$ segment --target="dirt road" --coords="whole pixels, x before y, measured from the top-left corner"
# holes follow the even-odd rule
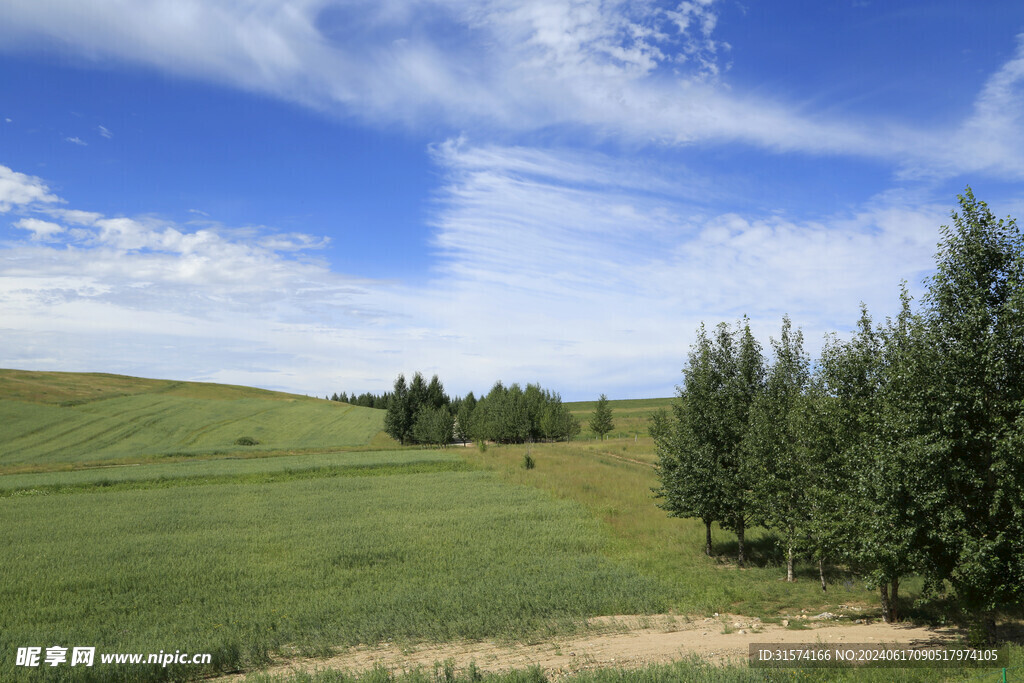
[[[466,668],[472,661],[483,671],[498,671],[539,665],[554,678],[565,673],[599,667],[638,667],[651,663],[663,663],[696,655],[708,661],[719,663],[746,661],[749,643],[884,643],[920,645],[951,641],[958,635],[953,630],[875,623],[853,623],[849,619],[817,618],[805,615],[787,620],[788,625],[761,623],[758,619],[729,615],[692,619],[670,615],[605,617],[591,620],[591,633],[530,644],[509,645],[485,642],[435,644],[406,649],[393,645],[350,648],[329,659],[298,659],[275,664],[265,670],[270,673],[324,669],[367,670],[379,664],[394,670],[432,667],[434,663],[452,659],[458,668]],[[227,680],[241,680],[239,675]],[[794,630],[795,625],[807,627]]]

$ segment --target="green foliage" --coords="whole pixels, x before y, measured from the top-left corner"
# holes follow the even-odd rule
[[[602,439],[614,428],[613,412],[605,394],[601,394],[589,423],[590,429]]]
[[[523,465],[524,469],[530,470],[535,469],[536,463],[533,457],[528,453],[524,454],[523,461]]]
[[[717,518],[740,533],[749,512],[779,534],[790,555],[798,550],[820,562],[831,557],[859,571],[880,593],[885,619],[898,619],[900,581],[909,575],[923,574],[928,595],[948,589],[993,639],[995,609],[1024,600],[1024,238],[1013,220],[998,220],[967,188],[951,226],[943,226],[935,273],[917,312],[904,288],[899,315],[876,330],[864,309],[854,338],[845,344],[830,338],[812,376],[799,331],[793,334],[787,317],[763,391],[758,387],[759,352],[753,344],[736,352],[734,334],[721,324],[713,341],[700,331],[673,419],[662,413],[653,417],[651,431],[658,449],[662,506],[672,514]],[[693,472],[716,472],[703,483]],[[737,461],[738,444],[746,457]]]
[[[701,518],[707,527],[706,552],[710,553],[710,525],[714,520],[735,531],[739,539],[738,562],[744,564],[744,534],[756,509],[752,497],[754,470],[749,467],[743,451],[744,440],[747,435],[750,409],[763,384],[763,361],[760,349],[750,330],[748,322],[744,321],[732,330],[724,322],[718,326],[712,340],[702,325],[684,371],[684,383],[679,389],[679,400],[673,407],[673,415],[657,414],[651,430],[658,453],[657,470],[661,485],[655,492],[664,501],[659,505],[672,516]]]
[[[772,341],[774,360],[769,369],[763,389],[755,394],[750,407],[748,427],[742,446],[745,457],[744,465],[750,472],[746,478],[751,490],[751,504],[756,518],[767,527],[778,532],[787,556],[787,579],[793,581],[793,559],[800,536],[805,534],[812,522],[813,498],[819,476],[817,453],[807,447],[807,430],[801,429],[812,399],[808,394],[810,386],[810,359],[803,350],[803,336],[799,330],[793,332],[790,319],[784,316],[780,338]]]
[[[259,441],[253,437],[249,436],[243,436],[236,439],[234,443],[237,445],[247,446],[251,446],[258,445]]]
[[[488,440],[500,443],[522,443],[530,441],[570,439],[579,432],[579,423],[571,413],[562,403],[559,395],[543,389],[538,385],[529,384],[524,391],[517,383],[506,388],[499,380],[486,395],[478,401],[473,410],[470,431],[474,439],[480,441]]]
[[[568,406],[562,403],[560,397],[555,393],[544,407],[540,425],[542,435],[546,438],[558,441],[572,439],[580,433],[580,424],[578,420],[571,412]]]
[[[464,444],[473,438],[472,433],[473,416],[477,401],[472,391],[467,396],[460,401],[457,408],[454,429],[455,437],[464,443]]]
[[[421,408],[414,424],[412,432],[415,442],[423,444],[431,444],[441,446],[445,446],[452,442],[454,435],[454,419],[447,406],[443,404],[436,407],[426,405]]]
[[[393,438],[403,445],[410,439],[415,417],[409,395],[409,390],[403,374],[399,374],[395,381],[391,400],[388,407],[384,423],[385,431]]]
[[[388,408],[385,420],[385,428],[388,434],[403,444],[412,443],[429,444],[445,446],[454,439],[455,419],[449,406],[450,401],[438,377],[434,374],[428,386],[421,373],[417,372],[407,387],[404,376],[400,374],[396,379],[393,392],[388,396]]]
[[[1024,237],[1013,220],[999,220],[968,189],[960,198],[960,213],[953,212],[953,226],[944,226],[937,256],[937,272],[930,278],[922,305],[917,370],[921,380],[921,397],[905,407],[914,423],[909,437],[919,481],[928,486],[927,574],[936,586],[947,580],[964,606],[980,615],[1024,598],[1024,352]]]

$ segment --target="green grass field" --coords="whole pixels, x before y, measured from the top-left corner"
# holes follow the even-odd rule
[[[1024,667],[1015,666],[1007,670],[1007,678],[1003,679],[1002,670],[953,666],[938,669],[923,667],[900,668],[882,667],[851,669],[838,667],[814,669],[754,669],[743,665],[715,666],[694,658],[666,664],[655,664],[636,669],[600,668],[553,677],[536,667],[502,672],[482,673],[477,669],[458,670],[449,662],[440,662],[429,668],[395,673],[379,668],[365,672],[353,673],[327,670],[310,674],[296,673],[273,676],[256,674],[246,677],[246,683],[546,683],[557,681],[568,683],[787,683],[795,682],[826,683],[998,683],[1004,680],[1014,682],[1024,679]],[[1016,662],[1023,649],[1015,647],[1011,656]]]
[[[238,452],[264,452],[294,450],[321,450],[365,445],[382,431],[384,412],[324,400],[234,386],[141,379],[110,375],[63,373],[35,373],[5,370],[0,371],[0,467],[3,471],[111,461],[136,461],[169,456],[197,456]],[[236,440],[249,436],[260,443],[241,447]]]
[[[650,415],[662,407],[668,411],[674,398],[657,398],[653,399],[637,399],[608,401],[612,407],[614,427],[612,431],[606,438],[616,438],[630,436],[646,437]],[[577,439],[594,439],[595,435],[588,425],[598,402],[595,401],[571,402],[566,403],[571,413],[580,421],[581,431]]]
[[[0,545],[9,549],[0,579],[0,652],[13,653],[17,647],[58,644],[96,646],[99,651],[147,653],[173,649],[214,653],[215,670],[256,665],[285,648],[314,654],[333,646],[389,640],[448,640],[456,638],[517,638],[563,630],[590,615],[658,611],[668,608],[666,588],[659,581],[605,555],[609,536],[581,507],[528,487],[509,485],[485,471],[470,471],[436,450],[441,471],[402,471],[412,463],[404,452],[376,456],[377,469],[366,470],[368,454],[359,454],[363,468],[323,467],[321,476],[310,477],[302,469],[279,470],[276,458],[232,462],[231,466],[264,464],[279,476],[265,483],[251,483],[252,471],[227,473],[222,481],[153,488],[140,479],[117,486],[0,498]],[[96,680],[148,680],[163,674],[156,666],[94,668]],[[0,658],[0,681],[28,675],[6,656]],[[211,673],[196,669],[178,670],[173,675]],[[70,667],[49,672],[70,677]]]
[[[741,570],[732,565],[736,550],[735,536],[714,526],[715,559],[703,554],[704,528],[699,520],[670,518],[657,507],[651,490],[658,484],[651,462],[653,445],[649,437],[635,441],[632,437],[599,441],[540,444],[530,446],[536,467],[528,471],[521,465],[527,446],[489,446],[485,454],[473,449],[467,456],[475,465],[497,472],[505,481],[532,486],[584,506],[591,515],[602,522],[614,540],[608,550],[611,556],[670,586],[672,608],[683,613],[738,613],[768,617],[802,609],[838,612],[838,604],[877,607],[877,596],[847,574],[833,571],[828,592],[823,594],[817,582],[817,567],[798,566],[798,582],[791,584],[779,580],[786,575],[781,553],[773,538],[757,528],[747,532],[749,566]]]
[[[771,619],[803,610],[842,612],[840,605],[877,609],[877,598],[854,577],[833,569],[827,594],[817,586],[816,569],[799,567],[797,584],[788,584],[775,540],[757,528],[748,533],[750,568],[734,567],[735,537],[715,528],[715,558],[703,556],[703,527],[698,521],[670,519],[653,504],[655,450],[645,428],[649,414],[672,399],[612,402],[619,438],[486,448],[366,450],[365,443],[389,443],[379,436],[381,412],[273,392],[109,376],[0,371],[1,430],[0,547],[7,549],[0,574],[0,666],[0,680],[179,680],[258,666],[271,658],[324,654],[345,645],[466,639],[534,639],[579,628],[587,616],[675,611],[685,614],[739,613]],[[96,646],[98,652],[206,651],[215,655],[211,667],[98,666],[89,670],[16,668],[13,654],[19,646]],[[630,672],[607,670],[577,675],[578,681],[795,680],[787,676],[685,663]],[[539,681],[539,672],[520,671],[486,680]],[[584,423],[595,403],[569,404]],[[263,442],[243,449],[232,443],[241,434]],[[933,674],[899,674],[907,681],[940,680]],[[453,680],[446,672],[399,680]],[[329,451],[331,445],[364,444],[363,450]],[[844,680],[801,672],[796,680]],[[390,673],[377,671],[362,680],[394,680]],[[294,680],[351,680],[335,674]],[[528,447],[537,467],[522,467]],[[889,672],[858,680],[890,680]],[[912,600],[915,585],[908,583],[904,595]],[[133,463],[84,468],[100,462]]]
[[[93,468],[78,470],[13,474],[0,477],[0,496],[13,495],[41,494],[76,489],[86,490],[91,487],[107,487],[115,485],[167,485],[177,482],[183,483],[212,481],[221,479],[283,475],[295,476],[323,470],[392,467],[431,463],[462,462],[461,458],[451,450],[404,450],[387,451],[347,452],[259,458],[223,458],[165,463],[153,463]]]

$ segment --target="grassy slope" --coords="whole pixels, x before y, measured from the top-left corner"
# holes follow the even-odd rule
[[[647,435],[647,427],[651,414],[662,408],[670,411],[673,398],[656,398],[652,399],[610,400],[614,425],[609,437],[642,436]],[[581,422],[581,432],[578,438],[587,439],[595,436],[589,426],[589,422],[598,403],[594,401],[570,402],[566,403],[573,415]]]
[[[144,379],[114,375],[0,370],[0,469],[9,470],[28,465],[51,467],[63,464],[136,459],[173,455],[198,455],[246,450],[324,449],[365,445],[382,430],[384,412],[301,396],[238,386]],[[253,436],[260,445],[246,448],[235,445],[236,438]]]
[[[735,535],[715,527],[713,535],[717,558],[708,558],[703,554],[704,526],[698,520],[669,518],[657,505],[651,490],[659,485],[653,466],[653,443],[649,437],[596,440],[565,443],[535,444],[530,448],[537,467],[527,471],[521,466],[527,446],[489,446],[485,454],[472,449],[466,456],[477,465],[496,471],[507,481],[530,485],[583,505],[594,516],[602,521],[617,541],[609,548],[612,556],[671,586],[673,608],[684,613],[732,612],[769,617],[806,609],[813,614],[823,611],[842,612],[838,605],[862,605],[871,609],[877,608],[877,596],[847,574],[832,571],[829,591],[823,594],[817,582],[816,567],[798,565],[798,581],[793,584],[784,583],[785,569],[774,539],[758,528],[747,533],[747,551],[752,566],[738,571],[733,562],[736,550]]]

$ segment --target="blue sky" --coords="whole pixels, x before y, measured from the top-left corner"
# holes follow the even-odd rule
[[[1024,6],[1014,2],[820,2],[461,0],[100,1],[8,0],[0,12],[0,367],[107,372],[246,384],[312,394],[387,389],[398,372],[439,373],[451,392],[484,391],[496,380],[542,383],[569,398],[670,396],[698,326],[749,315],[764,345],[788,313],[816,352],[826,331],[849,331],[862,300],[878,320],[895,312],[901,279],[916,293],[930,269],[938,231],[967,183],[1001,216],[1024,214]]]

